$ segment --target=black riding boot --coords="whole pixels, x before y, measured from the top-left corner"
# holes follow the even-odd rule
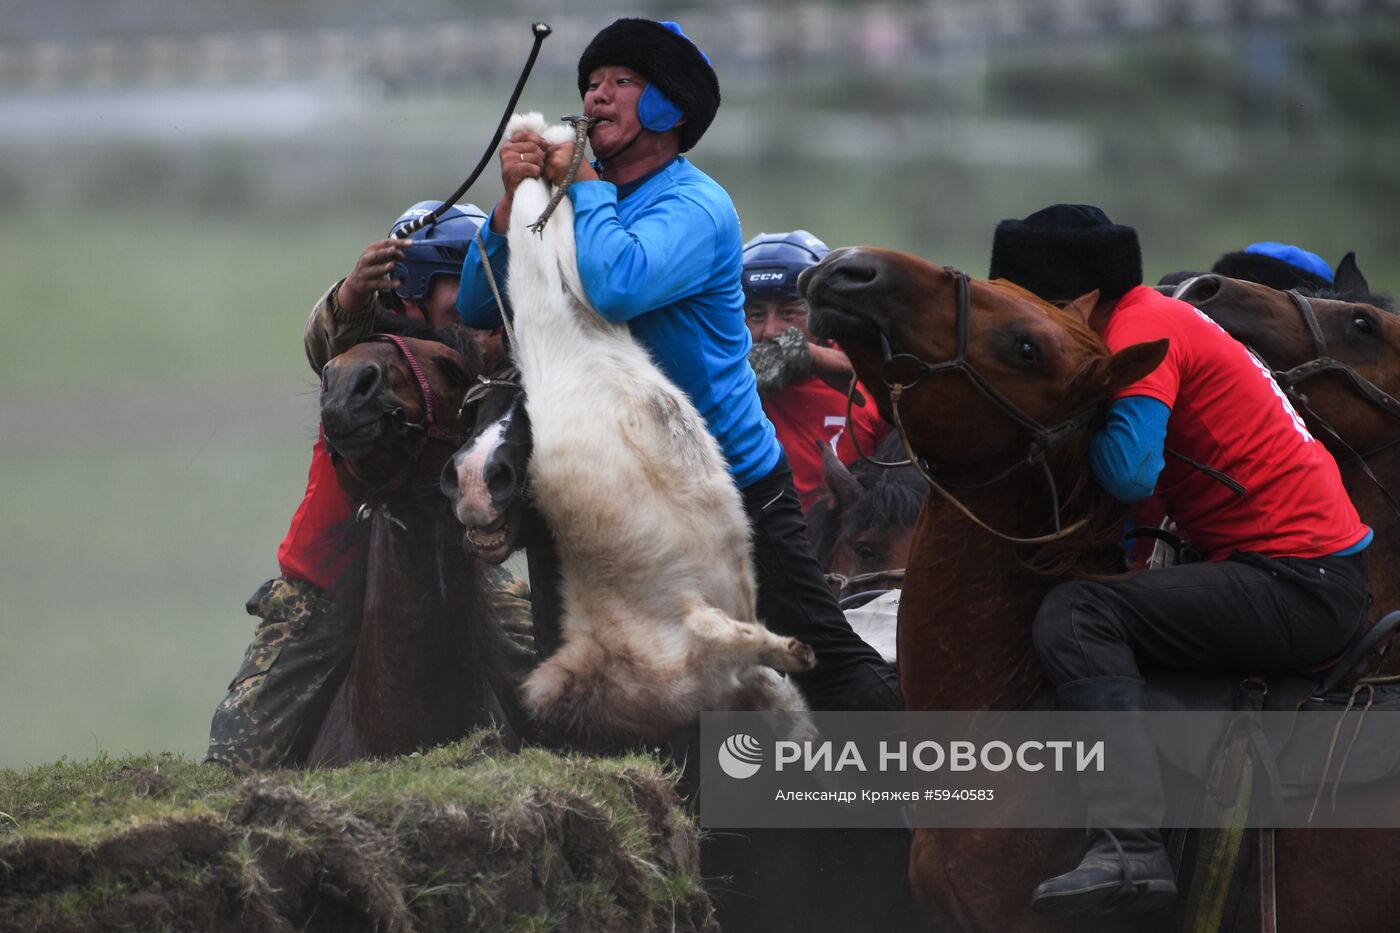
[[[1115,910],[1152,911],[1168,907],[1176,894],[1174,874],[1162,843],[1159,829],[1108,829],[1117,826],[1159,826],[1165,813],[1155,747],[1144,721],[1144,683],[1129,677],[1100,677],[1068,684],[1057,691],[1060,709],[1084,711],[1119,711],[1109,735],[1107,770],[1078,772],[1077,777],[1094,837],[1081,863],[1073,870],[1040,883],[1032,895],[1031,908],[1042,916],[1058,917]]]

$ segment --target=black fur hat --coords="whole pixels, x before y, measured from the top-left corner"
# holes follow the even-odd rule
[[[1225,254],[1211,267],[1211,272],[1222,276],[1259,283],[1281,291],[1303,287],[1311,290],[1332,289],[1332,282],[1282,259],[1256,252],[1239,251]]]
[[[1141,253],[1135,228],[1113,224],[1100,208],[1089,205],[1055,204],[1030,215],[1023,220],[1008,219],[999,223],[995,231],[989,278],[1008,280],[1051,302],[1069,301],[1098,288],[1102,299],[1115,300],[1142,281]]]
[[[621,18],[601,30],[583,52],[578,64],[578,87],[581,97],[586,93],[590,73],[601,66],[616,65],[628,68],[643,76],[684,112],[685,121],[680,128],[680,152],[686,152],[695,145],[713,121],[720,104],[720,91],[717,77],[706,56],[687,37],[656,21],[638,18]]]

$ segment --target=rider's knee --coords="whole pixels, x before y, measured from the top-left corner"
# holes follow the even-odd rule
[[[1044,657],[1060,653],[1066,645],[1072,645],[1076,642],[1075,629],[1075,606],[1083,602],[1085,584],[1079,581],[1071,581],[1055,587],[1042,601],[1032,625],[1032,640],[1038,655]]]

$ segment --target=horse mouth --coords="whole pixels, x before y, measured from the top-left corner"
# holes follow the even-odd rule
[[[464,534],[464,546],[478,558],[489,563],[498,563],[506,558],[510,552],[510,528],[506,520],[502,519],[488,526],[468,528]]]
[[[323,427],[325,437],[330,446],[344,458],[351,460],[363,457],[376,451],[383,433],[383,419],[377,419],[354,426],[349,429]]]
[[[829,265],[825,262],[801,272],[798,282],[798,290],[808,305],[808,325],[814,336],[824,339],[832,339],[875,344],[880,328],[864,311],[860,302],[853,300],[832,284]],[[830,255],[837,256],[848,251],[843,250]]]
[[[879,330],[875,323],[861,314],[858,310],[822,289],[819,284],[810,290],[807,299],[809,308],[808,325],[813,335],[819,338],[850,342],[876,344]]]

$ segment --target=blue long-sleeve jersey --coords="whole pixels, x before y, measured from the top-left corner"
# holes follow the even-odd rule
[[[742,240],[738,216],[726,191],[680,156],[620,196],[616,185],[603,181],[579,181],[570,186],[580,277],[587,297],[599,314],[610,321],[627,323],[634,337],[647,349],[664,374],[690,397],[719,443],[739,488],[747,487],[773,471],[782,453],[772,426],[762,410],[748,356],[752,341],[744,319],[741,282]],[[466,257],[456,306],[466,325],[478,328],[498,327],[501,321],[474,242]],[[501,283],[509,259],[505,238],[490,231],[488,224],[481,233],[493,271]]]
[[[1152,494],[1164,465],[1164,447],[1170,408],[1161,401],[1145,396],[1129,396],[1112,402],[1108,410],[1104,427],[1092,438],[1090,446],[1090,465],[1096,480],[1115,498],[1126,503],[1135,502]]]

